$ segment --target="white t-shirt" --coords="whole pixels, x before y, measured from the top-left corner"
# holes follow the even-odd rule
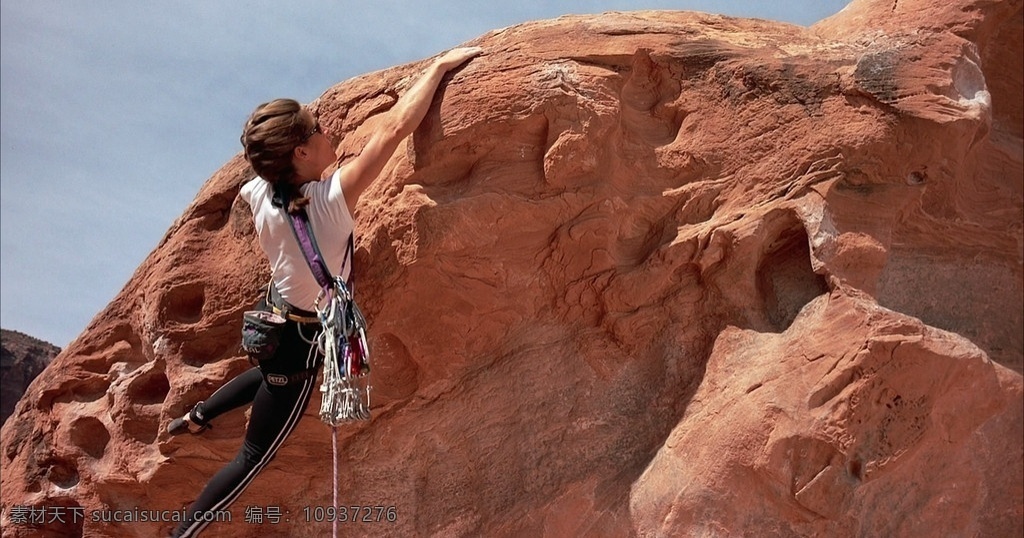
[[[304,310],[312,311],[321,289],[307,263],[289,222],[284,208],[277,208],[272,205],[273,186],[258,176],[242,186],[240,196],[250,204],[260,244],[270,263],[274,282],[282,298],[290,304]],[[354,231],[354,221],[348,210],[338,176],[340,169],[328,179],[305,183],[300,187],[302,194],[310,199],[306,210],[318,247],[331,273],[336,276],[344,269],[343,278],[348,279],[351,269],[346,261],[349,234]]]

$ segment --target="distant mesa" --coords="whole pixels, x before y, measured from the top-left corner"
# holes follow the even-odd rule
[[[0,425],[2,425],[13,412],[16,404],[28,386],[61,350],[57,346],[17,331],[0,329],[0,400]]]

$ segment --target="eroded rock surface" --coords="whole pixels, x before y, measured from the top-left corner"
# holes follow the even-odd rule
[[[373,333],[374,420],[340,430],[341,500],[345,505],[395,506],[396,522],[361,524],[359,534],[401,536],[811,536],[1020,535],[1022,528],[1022,174],[1022,1],[948,2],[859,0],[812,28],[683,12],[618,13],[535,22],[489,33],[475,41],[488,52],[451,76],[427,118],[358,207],[357,287]],[[223,417],[203,438],[167,438],[164,425],[248,365],[238,349],[239,318],[269,278],[238,188],[252,174],[238,157],[212,177],[120,294],[29,389],[20,416],[2,428],[4,536],[151,536],[166,532],[170,524],[85,522],[12,524],[21,507],[181,509],[237,450],[246,419],[242,410]],[[233,507],[234,522],[216,526],[217,536],[323,536],[331,531],[313,512],[331,504],[331,431],[317,420],[314,405],[278,458]],[[344,135],[351,154],[422,65],[406,65],[356,78],[328,90],[314,105],[327,129]],[[279,523],[248,524],[246,512],[281,509]]]

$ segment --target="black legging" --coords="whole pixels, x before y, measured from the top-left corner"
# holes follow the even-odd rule
[[[252,410],[243,444],[235,459],[220,470],[209,482],[188,511],[190,519],[178,526],[173,537],[194,537],[206,528],[219,510],[226,510],[274,457],[277,451],[297,425],[308,406],[317,375],[279,387],[265,382],[264,374],[273,373],[291,375],[319,367],[321,359],[315,348],[306,339],[312,340],[319,324],[298,324],[289,320],[277,352],[272,358],[241,374],[224,385],[199,406],[205,422],[252,400]],[[207,517],[196,516],[206,513]]]

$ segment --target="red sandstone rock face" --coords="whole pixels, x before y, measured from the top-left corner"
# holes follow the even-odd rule
[[[340,431],[343,504],[395,506],[395,523],[359,523],[358,535],[829,536],[1020,535],[1022,528],[1022,129],[1022,2],[865,1],[811,28],[687,13],[627,13],[537,22],[493,32],[476,41],[488,51],[453,76],[430,114],[359,206],[358,278],[361,303],[371,323],[376,401],[373,421]],[[170,526],[81,522],[34,527],[10,522],[19,506],[178,509],[191,501],[211,474],[235,454],[245,423],[244,412],[228,414],[204,438],[166,438],[165,423],[247,366],[236,343],[241,315],[269,278],[237,187],[252,173],[236,158],[211,179],[118,297],[30,388],[2,435],[4,536],[152,536]],[[311,412],[276,460],[233,507],[234,523],[215,526],[217,536],[323,536],[331,524],[307,522],[304,510],[331,505],[330,431]],[[329,90],[316,102],[320,117],[354,151],[419,65],[408,65],[354,79]],[[291,521],[257,527],[244,521],[247,507],[279,507]]]

